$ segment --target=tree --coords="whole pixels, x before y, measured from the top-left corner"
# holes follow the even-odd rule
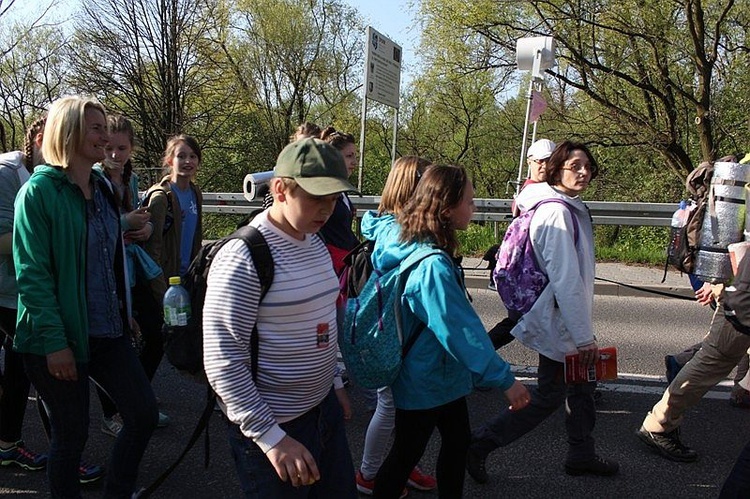
[[[65,63],[62,56],[62,50],[65,40],[56,25],[47,23],[51,7],[51,3],[37,12],[32,12],[27,19],[13,19],[16,12],[10,10],[16,2],[0,0],[0,18],[4,28],[0,33],[0,148],[4,151],[21,148],[25,131],[32,121],[43,112],[50,102],[60,96],[67,88],[65,82]]]
[[[202,144],[208,144],[233,108],[232,97],[237,91],[231,79],[226,78],[209,56],[215,51],[211,41],[221,19],[226,19],[217,3],[210,0],[135,0],[124,2],[117,0],[84,0],[70,57],[72,62],[75,86],[81,91],[95,94],[105,101],[109,109],[126,115],[138,125],[142,147],[138,152],[141,164],[158,165],[168,137],[178,133],[194,133]]]
[[[236,2],[232,14],[231,31],[219,42],[229,65],[242,90],[238,96],[262,115],[263,142],[269,147],[269,155],[274,157],[288,141],[289,136],[299,123],[306,121],[320,121],[321,126],[342,118],[347,119],[356,102],[353,92],[361,84],[358,72],[362,65],[362,27],[356,12],[338,0],[244,0]]]
[[[748,144],[747,140],[737,140],[735,124],[723,122],[728,99],[719,96],[723,92],[736,89],[741,78],[747,77],[745,36],[750,8],[733,0],[644,2],[637,0],[531,0],[520,2],[478,2],[468,9],[458,0],[429,0],[422,3],[422,15],[425,20],[430,43],[440,43],[432,34],[445,39],[446,30],[470,39],[482,38],[491,43],[494,52],[482,59],[453,60],[465,70],[484,70],[502,74],[514,66],[515,46],[517,38],[533,36],[554,36],[558,46],[558,66],[546,72],[557,81],[559,93],[553,101],[554,110],[571,135],[608,147],[646,147],[660,154],[673,171],[684,177],[693,167],[692,157],[713,161],[718,155],[719,145],[726,142]],[[728,100],[735,104],[741,101],[736,94]]]

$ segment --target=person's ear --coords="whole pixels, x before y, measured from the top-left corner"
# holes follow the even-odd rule
[[[33,141],[37,149],[41,149],[43,141],[43,132],[38,132],[35,136]]]
[[[446,226],[451,222],[452,218],[452,214],[453,210],[451,208],[447,208],[440,212],[439,223],[440,221],[441,225]]]
[[[287,187],[281,178],[272,178],[270,184],[271,192],[275,200],[282,202],[286,200]]]

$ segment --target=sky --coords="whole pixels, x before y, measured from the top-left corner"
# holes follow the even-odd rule
[[[410,2],[403,0],[344,0],[351,6],[357,9],[364,19],[365,24],[370,26],[403,48],[401,90],[417,74],[417,62],[415,56],[415,50],[419,43],[420,29],[414,18],[414,10],[409,7]]]
[[[419,42],[420,30],[418,25],[414,20],[414,13],[415,9],[410,7],[413,2],[406,0],[345,0],[343,1],[359,11],[363,18],[364,22],[402,47],[403,51],[401,87],[413,79],[417,71],[417,62],[415,56],[415,50]],[[39,11],[50,4],[51,0],[16,0],[15,10],[20,10],[22,4],[31,4],[32,11]],[[52,12],[58,17],[70,11],[70,5],[76,3],[71,0],[57,0]]]

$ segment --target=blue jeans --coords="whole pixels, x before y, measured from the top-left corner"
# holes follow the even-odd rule
[[[123,420],[123,428],[115,441],[110,458],[104,489],[104,497],[129,497],[135,491],[138,467],[151,435],[158,421],[158,409],[153,391],[134,350],[128,339],[123,336],[117,338],[89,338],[90,356],[89,363],[77,363],[78,380],[74,382],[57,380],[48,372],[46,356],[23,354],[24,365],[29,378],[41,397],[48,412],[51,426],[51,437],[47,472],[52,498],[81,498],[78,470],[81,455],[87,440],[89,423],[89,377],[104,389],[114,401]]]
[[[257,444],[242,434],[238,425],[228,422],[228,437],[244,497],[250,499],[325,498],[357,499],[357,494],[353,464],[346,436],[342,411],[332,389],[320,404],[306,413],[293,420],[280,424],[281,428],[290,436],[304,445],[314,458],[320,472],[321,479],[312,486],[293,487],[289,481],[282,482],[269,460]]]

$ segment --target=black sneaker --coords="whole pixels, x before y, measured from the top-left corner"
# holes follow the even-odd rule
[[[467,458],[466,467],[469,474],[475,481],[481,484],[485,484],[488,480],[488,476],[485,464],[486,456],[481,456],[470,448],[467,454]]]
[[[696,461],[698,457],[697,452],[683,444],[679,437],[679,427],[669,432],[658,433],[656,432],[649,432],[642,426],[636,433],[639,439],[659,454],[668,459],[679,462],[692,462]]]
[[[592,459],[584,461],[574,462],[566,462],[564,467],[565,471],[568,475],[577,476],[588,474],[600,476],[611,476],[617,474],[619,470],[619,463],[605,459],[599,456],[594,456]]]

